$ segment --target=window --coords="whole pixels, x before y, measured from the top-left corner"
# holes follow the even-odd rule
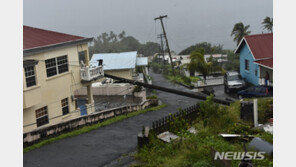
[[[24,68],[25,72],[26,84],[27,87],[35,86],[36,84],[35,70],[35,66],[29,66]]]
[[[57,75],[56,62],[56,58],[51,58],[53,59],[49,59],[45,61],[46,65],[46,67],[47,77],[51,77],[52,76]]]
[[[66,56],[62,56],[57,58],[58,66],[58,73],[60,74],[68,71],[68,65],[67,56],[65,55]]]
[[[48,116],[48,110],[46,105],[45,107],[38,109],[34,112],[36,112],[36,117],[37,127],[44,125],[49,123]]]
[[[68,99],[69,98],[64,98],[66,99],[61,100],[62,109],[63,115],[65,115],[69,113]]]
[[[47,77],[49,77],[66,72],[68,71],[68,64],[67,55],[63,56],[62,56],[55,58],[45,60],[46,67]]]
[[[79,57],[79,61],[80,65],[82,60],[85,64],[86,61],[85,60],[85,51],[82,51],[78,53]]]
[[[256,67],[255,72],[255,76],[257,76],[258,75],[258,71]]]
[[[249,60],[245,59],[245,70],[249,71]]]

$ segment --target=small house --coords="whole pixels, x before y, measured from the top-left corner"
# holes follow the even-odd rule
[[[243,78],[248,82],[254,85],[272,85],[273,79],[273,33],[269,33],[265,34],[248,35],[243,38],[234,53],[239,53],[240,57],[240,73]]]

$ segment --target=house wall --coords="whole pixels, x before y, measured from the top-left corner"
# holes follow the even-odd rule
[[[30,59],[39,60],[38,64],[35,66],[35,70],[37,85],[32,87],[27,88],[26,85],[25,74],[23,80],[23,93],[24,95],[23,100],[24,104],[23,113],[23,131],[27,132],[37,128],[36,121],[36,117],[35,110],[47,106],[48,108],[48,112],[49,124],[43,125],[41,127],[50,125],[78,117],[80,115],[80,111],[75,109],[75,101],[71,101],[71,96],[74,95],[74,91],[83,87],[83,86],[80,82],[80,68],[78,60],[78,52],[89,49],[87,43],[86,44],[71,46],[33,55],[24,56],[24,60]],[[63,55],[67,55],[69,67],[69,71],[64,73],[60,74],[47,78],[45,62],[46,59],[58,57]],[[61,100],[68,97],[69,109],[70,113],[62,116],[62,111]]]
[[[104,71],[104,73],[115,76],[120,77],[127,79],[132,79],[133,69],[125,69],[123,70],[112,70]]]
[[[240,73],[241,75],[246,81],[255,85],[258,85],[259,83],[259,69],[258,65],[254,63],[254,58],[251,52],[247,46],[248,45],[244,44],[240,51]],[[245,61],[246,59],[249,60],[249,71],[245,70]],[[255,71],[257,68],[257,75],[255,75]]]

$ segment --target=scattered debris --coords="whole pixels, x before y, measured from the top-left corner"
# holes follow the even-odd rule
[[[219,134],[219,136],[222,136],[225,140],[229,141],[236,140],[240,140],[242,142],[250,141],[250,139],[251,139],[255,136],[250,135],[246,135],[234,134]]]
[[[189,132],[193,134],[196,134],[197,133],[195,128],[193,127],[192,127],[188,129]]]
[[[160,134],[157,136],[160,140],[170,143],[171,141],[176,139],[180,137],[168,131],[167,131],[165,132],[164,132]]]
[[[258,128],[262,129],[266,132],[268,132],[272,134],[273,134],[273,125],[268,123],[266,124],[260,124],[259,123]]]
[[[221,136],[225,138],[230,138],[241,137],[241,135],[237,134],[218,134]]]
[[[270,143],[258,137],[256,137],[249,143],[248,148],[250,149],[254,149],[261,152],[265,152],[270,155],[273,153],[273,145]]]

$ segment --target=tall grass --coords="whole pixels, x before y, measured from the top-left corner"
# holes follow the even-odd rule
[[[150,166],[165,167],[170,166],[174,167],[181,166],[204,167],[209,167],[216,166],[217,161],[214,161],[211,152],[211,148],[212,148],[219,152],[226,151],[244,152],[243,143],[239,140],[235,140],[229,143],[217,134],[222,133],[229,133],[248,134],[257,136],[269,142],[273,143],[273,135],[258,129],[254,129],[240,119],[240,102],[238,101],[226,107],[213,104],[212,97],[208,97],[208,99],[200,104],[200,108],[201,112],[194,125],[192,125],[197,130],[197,134],[188,133],[186,125],[184,130],[178,130],[181,132],[173,132],[179,136],[180,136],[179,140],[176,140],[171,143],[165,143],[161,141],[154,136],[150,136],[151,139],[149,144],[143,148],[141,148],[135,156],[140,162],[132,166],[141,166],[146,167]],[[268,156],[263,160],[253,160],[253,164],[256,166],[272,166],[273,162],[273,157]],[[259,110],[266,110],[265,106],[269,107],[269,103],[271,102],[270,98],[258,100]],[[237,167],[240,162],[239,160],[233,160],[230,164]],[[178,125],[181,122],[177,122]]]

